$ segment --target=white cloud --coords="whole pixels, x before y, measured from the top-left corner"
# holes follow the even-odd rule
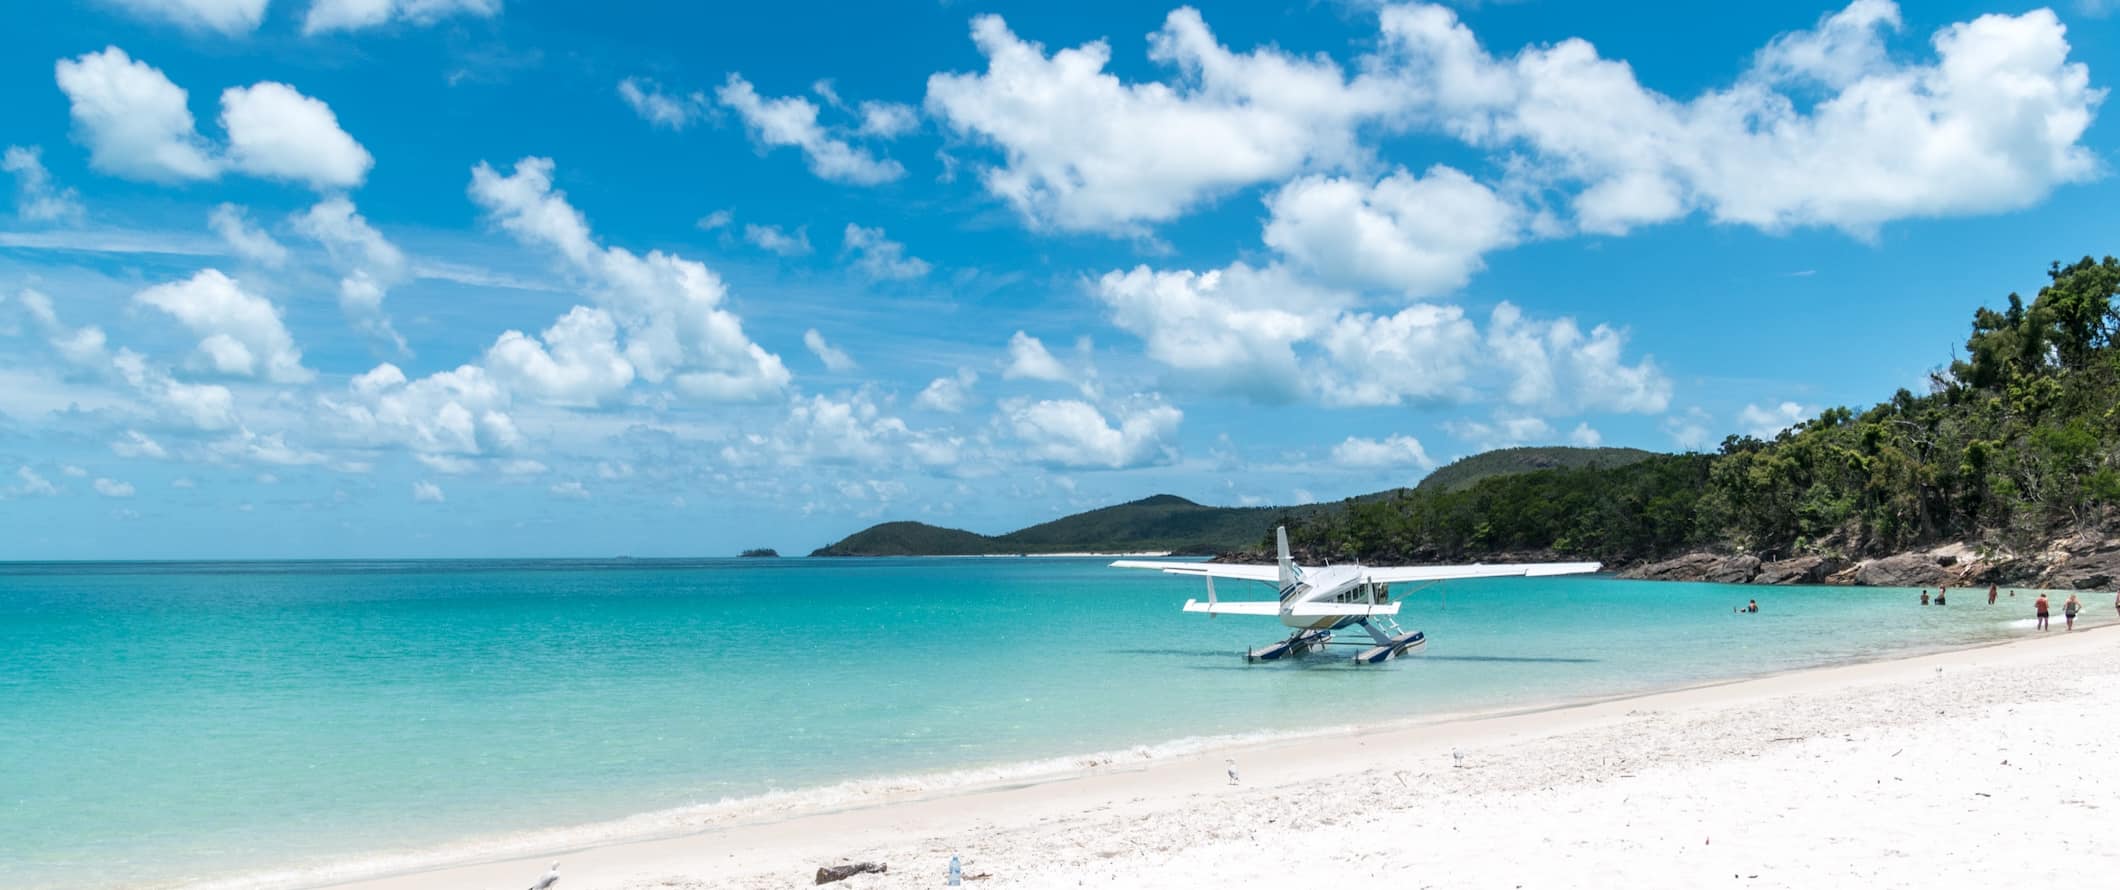
[[[634,378],[634,368],[621,353],[616,342],[617,328],[609,313],[599,309],[577,306],[542,333],[543,342],[515,330],[506,331],[486,353],[485,364],[495,380],[513,392],[525,394],[552,404],[579,407],[593,407],[620,393]]]
[[[1505,447],[1553,441],[1557,435],[1552,426],[1543,419],[1530,416],[1513,416],[1498,412],[1491,422],[1458,420],[1445,422],[1445,428],[1457,437],[1470,443],[1477,449],[1482,451]]]
[[[187,105],[189,96],[158,69],[130,57],[122,50],[112,45],[101,51],[56,62],[56,82],[69,99],[75,139],[89,148],[91,167],[117,176],[159,182],[175,182],[214,178],[221,166],[199,134]]]
[[[1102,40],[1047,55],[1042,45],[1019,39],[997,15],[975,17],[971,37],[988,62],[985,73],[937,73],[928,79],[926,109],[954,131],[999,147],[1005,163],[983,172],[983,184],[1035,226],[1077,231],[1132,233],[1234,189],[1286,177],[1307,167],[1330,167],[1361,159],[1357,126],[1402,104],[1393,85],[1371,76],[1348,79],[1330,59],[1297,57],[1267,46],[1239,55],[1220,45],[1196,11],[1188,7],[1175,10],[1149,39],[1149,59],[1176,71],[1173,80],[1127,83],[1105,71],[1112,51]]]
[[[409,349],[381,305],[389,290],[410,277],[406,255],[360,215],[351,201],[341,196],[325,199],[291,220],[297,232],[324,245],[341,274],[338,300],[343,313],[361,329],[392,345],[399,354],[409,354]]]
[[[1001,412],[1010,432],[1024,444],[1026,459],[1059,467],[1122,469],[1174,461],[1177,451],[1170,441],[1175,435],[1183,416],[1179,408],[1153,403],[1120,412],[1110,421],[1093,405],[1079,400],[1015,400],[1003,403]]]
[[[518,458],[502,461],[499,466],[500,471],[505,475],[512,476],[527,476],[542,475],[550,469],[543,463],[533,459]]]
[[[202,337],[198,350],[206,365],[218,373],[240,376],[259,376],[280,383],[306,382],[315,375],[301,364],[301,355],[280,318],[279,310],[267,299],[244,291],[239,284],[215,269],[205,269],[186,280],[153,286],[136,294],[135,301],[162,310]]]
[[[746,338],[739,318],[722,306],[727,290],[721,278],[699,262],[654,250],[642,257],[621,248],[597,246],[582,215],[551,185],[552,161],[526,157],[505,178],[483,162],[474,169],[470,194],[500,226],[524,242],[553,248],[593,284],[594,297],[626,336],[623,354],[639,377],[655,384],[668,380],[678,391],[699,398],[718,400],[756,400],[783,391],[791,377],[780,359]]]
[[[334,31],[349,31],[379,26],[395,21],[403,21],[418,25],[426,25],[443,18],[459,14],[490,18],[501,12],[502,0],[312,0],[303,23],[303,33],[311,35]]]
[[[574,500],[586,500],[590,498],[590,493],[580,481],[569,480],[552,484],[547,490],[553,495],[562,498]]]
[[[212,451],[222,457],[279,466],[307,466],[325,463],[330,459],[325,454],[291,445],[285,440],[284,433],[277,432],[262,434],[241,428],[232,435],[213,444]]]
[[[1784,401],[1775,405],[1763,408],[1753,404],[1746,404],[1738,415],[1737,422],[1746,434],[1762,439],[1772,439],[1783,431],[1809,418],[1816,410],[1792,401]]]
[[[99,477],[93,481],[93,487],[97,493],[103,496],[113,498],[123,498],[132,497],[135,493],[135,487],[125,482]]]
[[[1509,59],[1490,56],[1450,10],[1432,6],[1387,7],[1381,14],[1385,63],[1394,69],[1423,115],[1474,146],[1515,155],[1528,176],[1570,197],[1578,227],[1613,234],[1701,210],[1715,220],[1777,231],[1800,226],[1832,226],[1864,237],[1889,220],[1996,212],[2030,206],[2057,186],[2097,176],[2100,165],[2080,140],[2106,92],[2090,85],[2086,66],[2069,62],[2065,28],[2050,10],[1982,17],[1942,28],[1932,35],[1933,61],[1895,63],[1884,50],[1882,34],[1900,24],[1896,6],[1876,0],[1858,0],[1813,29],[1775,37],[1734,84],[1681,100],[1645,89],[1625,61],[1605,59],[1587,41],[1572,39],[1525,48]]]
[[[270,0],[109,0],[114,4],[139,17],[159,20],[194,30],[214,31],[230,37],[247,34],[255,30],[262,20]]]
[[[909,280],[926,276],[931,269],[930,264],[919,258],[905,256],[905,246],[901,243],[889,240],[882,228],[869,228],[849,223],[844,230],[842,256],[852,256],[852,266],[871,281]]]
[[[229,139],[228,162],[232,167],[255,176],[305,183],[318,190],[359,187],[373,163],[372,155],[341,128],[334,112],[323,102],[305,95],[285,84],[269,81],[223,91],[221,121]]]
[[[1326,403],[1342,406],[1373,406],[1460,401],[1477,397],[1470,385],[1485,358],[1478,350],[1476,329],[1457,306],[1416,304],[1391,315],[1343,314],[1318,339],[1328,358],[1308,372]]]
[[[899,102],[862,102],[859,108],[862,121],[859,130],[861,134],[881,139],[893,139],[906,134],[917,128],[919,123],[918,113],[913,107]]]
[[[804,227],[798,227],[791,233],[784,231],[778,227],[769,225],[746,224],[743,231],[745,240],[769,252],[790,257],[809,255],[813,249]]]
[[[1127,272],[1108,272],[1097,281],[1095,295],[1111,309],[1113,323],[1145,340],[1149,357],[1213,388],[1247,393],[1266,401],[1287,401],[1305,387],[1292,344],[1321,333],[1347,296],[1303,282],[1278,265],[1258,269],[1238,261],[1225,269],[1205,271],[1155,271],[1144,265]]]
[[[1003,372],[1003,379],[1027,379],[1057,382],[1070,382],[1073,376],[1048,350],[1039,339],[1019,330],[1013,334],[1008,344],[1009,362]]]
[[[159,459],[167,457],[167,450],[153,439],[137,430],[127,430],[124,437],[112,443],[112,450],[122,457],[135,458],[150,458]]]
[[[915,407],[947,413],[962,412],[970,403],[970,390],[978,378],[977,373],[969,368],[961,368],[954,377],[940,377],[933,380],[916,397],[913,403]]]
[[[28,466],[24,465],[18,468],[16,475],[18,484],[9,490],[12,495],[54,495],[58,493],[57,487]]]
[[[701,217],[696,223],[696,227],[704,231],[713,231],[730,225],[733,220],[733,212],[727,209],[720,209]]]
[[[412,488],[412,498],[417,503],[443,503],[446,497],[440,486],[431,481],[414,481]]]
[[[668,94],[652,79],[629,77],[619,83],[618,93],[631,109],[644,120],[654,125],[676,131],[682,130],[705,115],[708,106],[705,94],[697,91],[680,96]]]
[[[240,258],[266,267],[277,268],[284,264],[288,256],[287,249],[263,229],[250,224],[245,209],[230,203],[218,204],[209,214],[209,225]]]
[[[84,216],[84,209],[75,190],[56,186],[42,162],[40,147],[8,146],[0,163],[0,168],[13,175],[16,181],[16,213],[21,219],[34,222],[78,221]]]
[[[805,345],[830,371],[841,372],[852,370],[857,366],[855,361],[844,351],[833,346],[826,341],[818,330],[812,328],[805,331],[803,339]]]
[[[1266,199],[1271,218],[1264,229],[1265,242],[1325,282],[1348,287],[1378,286],[1416,296],[1432,296],[1460,289],[1483,264],[1484,254],[1517,243],[1523,224],[1520,210],[1458,170],[1436,164],[1422,178],[1400,169],[1373,184],[1349,178],[1310,176],[1287,183]]]
[[[1485,342],[1491,357],[1514,377],[1506,396],[1509,402],[1523,408],[1562,411],[1608,410],[1621,412],[1658,413],[1668,406],[1672,385],[1649,357],[1627,366],[1622,357],[1624,333],[1603,324],[1585,336],[1570,317],[1544,323],[1526,318],[1520,309],[1505,301],[1494,308]]]
[[[71,477],[80,478],[85,477],[89,474],[86,469],[76,465],[62,465],[61,470],[62,474]]]
[[[508,412],[508,396],[480,366],[470,364],[410,381],[396,365],[385,363],[350,380],[344,396],[321,398],[320,405],[333,419],[324,428],[352,441],[368,444],[398,444],[423,454],[472,455],[508,450],[520,445],[520,434]]]
[[[860,185],[877,185],[903,177],[905,168],[894,160],[877,158],[843,139],[834,137],[818,122],[819,106],[798,96],[769,99],[761,97],[750,83],[733,72],[715,93],[720,103],[736,112],[763,150],[787,146],[800,148],[812,172],[823,179]]]
[[[1711,433],[1708,425],[1711,419],[1707,413],[1698,407],[1689,407],[1685,412],[1668,415],[1661,421],[1660,426],[1679,448],[1689,451],[1698,451],[1709,445]]]
[[[1569,435],[1569,440],[1571,444],[1582,447],[1599,447],[1603,441],[1601,433],[1586,422],[1581,422]]]
[[[1350,437],[1332,449],[1333,461],[1341,466],[1367,468],[1402,467],[1432,468],[1435,464],[1417,438],[1405,435],[1393,435],[1381,440],[1357,437]]]

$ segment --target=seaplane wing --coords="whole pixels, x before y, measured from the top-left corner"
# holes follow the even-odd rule
[[[1492,577],[1539,577],[1597,572],[1602,563],[1594,562],[1481,565],[1374,567],[1361,570],[1373,583],[1388,583],[1451,580]]]
[[[1282,604],[1274,601],[1229,602],[1225,601],[1201,602],[1196,600],[1188,599],[1184,606],[1184,612],[1204,612],[1212,615],[1227,614],[1270,616],[1278,615]]]
[[[1112,563],[1110,567],[1159,570],[1171,574],[1198,577],[1210,577],[1249,580],[1273,583],[1279,580],[1279,570],[1276,566],[1264,565],[1237,565],[1193,562],[1186,563],[1146,560],[1120,560]]]
[[[1275,529],[1276,564],[1270,566],[1119,559],[1112,567],[1154,570],[1175,575],[1204,578],[1207,601],[1188,599],[1183,608],[1185,612],[1274,617],[1293,632],[1283,641],[1246,650],[1247,661],[1270,661],[1338,645],[1365,646],[1352,659],[1359,664],[1377,664],[1423,648],[1427,638],[1419,631],[1406,632],[1395,623],[1402,604],[1390,601],[1389,584],[1478,578],[1537,577],[1595,572],[1602,566],[1595,562],[1483,565],[1367,567],[1356,565],[1330,565],[1306,569],[1294,563],[1285,527]],[[1221,601],[1216,597],[1216,578],[1264,582],[1275,585],[1280,598],[1273,601]],[[1334,631],[1357,627],[1368,641],[1349,644],[1333,640]]]

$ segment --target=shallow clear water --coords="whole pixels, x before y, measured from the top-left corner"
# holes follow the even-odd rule
[[[1915,606],[1913,591],[1626,582],[1603,577],[1455,582],[1409,595],[1401,624],[1429,632],[1426,655],[1371,669],[1327,659],[1247,667],[1238,653],[1281,636],[1275,621],[1179,613],[1199,583],[1074,559],[804,560],[0,565],[0,855],[15,886],[114,886],[192,878],[572,824],[855,779],[1018,762],[1210,735],[1280,731],[1615,694],[2029,634],[2029,594],[1988,605],[1968,590],[1943,609]],[[2089,621],[2112,622],[2111,600],[2086,600]],[[1224,596],[1272,596],[1264,585],[1224,585]],[[1752,596],[1764,606],[1757,616],[1730,611]]]

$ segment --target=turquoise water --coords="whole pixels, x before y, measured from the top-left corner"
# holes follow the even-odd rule
[[[406,850],[864,779],[992,766],[929,785],[1007,774],[1004,765],[1202,736],[1289,731],[1627,692],[2030,634],[2028,594],[1988,607],[1968,591],[1944,609],[1916,607],[1912,591],[1734,587],[1575,578],[1456,582],[1410,595],[1402,624],[1429,632],[1427,654],[1373,669],[1325,659],[1247,667],[1237,653],[1281,636],[1274,621],[1179,613],[1199,583],[1074,559],[807,560],[0,565],[0,857],[14,886],[96,887],[150,884]],[[2110,623],[2111,602],[2091,598],[2087,615]],[[1764,613],[1737,616],[1730,607],[1759,597]]]

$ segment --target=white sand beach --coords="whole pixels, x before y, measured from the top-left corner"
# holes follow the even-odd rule
[[[954,852],[977,887],[1191,887],[1290,882],[1325,887],[1371,880],[1409,887],[1534,887],[2106,887],[2120,869],[2120,630],[2053,632],[2009,643],[1890,661],[1841,666],[1575,706],[1228,749],[1141,765],[1105,764],[1061,780],[807,815],[671,838],[567,851],[342,885],[370,890],[512,890],[528,886],[558,857],[566,890],[809,886],[818,865],[865,859],[889,864],[889,874],[854,876],[839,888],[937,887]],[[1242,784],[1226,779],[1224,758],[1236,760]]]

